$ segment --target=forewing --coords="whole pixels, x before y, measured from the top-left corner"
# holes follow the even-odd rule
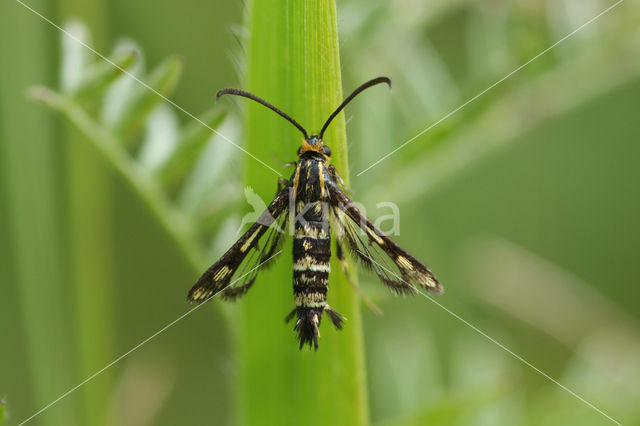
[[[399,246],[378,228],[358,209],[344,192],[336,185],[331,185],[331,201],[335,219],[334,228],[337,235],[363,265],[376,273],[380,279],[394,291],[400,293],[416,293],[416,285],[433,293],[442,293],[442,287],[431,271],[414,257]]]
[[[253,284],[260,270],[269,263],[278,252],[279,245],[283,240],[287,217],[289,188],[287,187],[280,191],[260,217],[233,245],[220,259],[205,271],[188,293],[188,299],[195,302],[202,302],[221,292],[224,299],[234,299],[245,294]]]
[[[265,232],[256,245],[251,248],[249,253],[241,263],[236,272],[236,280],[231,282],[229,286],[221,292],[221,297],[226,300],[234,300],[244,295],[251,287],[254,283],[260,270],[271,265],[271,259],[277,255],[284,239],[288,215],[285,210],[276,218],[274,223],[267,232]]]

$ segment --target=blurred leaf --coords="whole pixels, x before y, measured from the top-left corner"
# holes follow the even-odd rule
[[[228,246],[228,242],[239,237],[238,231],[240,223],[237,216],[247,209],[247,202],[242,195],[243,193],[243,188],[240,181],[235,181],[219,186],[216,190],[216,201],[211,203],[205,203],[196,217],[199,224],[199,234],[207,236],[213,234],[213,244],[219,243],[224,246]],[[231,220],[236,221],[236,226],[232,233],[226,234],[219,229]],[[211,252],[211,256],[215,256],[225,251],[229,247],[221,247],[219,250]]]
[[[239,176],[233,169],[237,167],[232,160],[237,154],[237,149],[217,134],[213,134],[206,139],[204,148],[177,195],[177,203],[187,215],[194,216],[199,211],[200,207],[209,202],[215,193],[215,198],[214,202],[225,203],[227,199],[220,197],[216,190],[227,184],[233,184],[233,179]],[[235,125],[228,120],[221,129],[223,134],[233,134],[231,129]]]
[[[86,69],[82,78],[70,91],[70,95],[80,102],[94,100],[104,92],[117,78],[121,76],[124,70],[128,70],[135,65],[139,57],[138,51],[134,49],[127,49],[117,53],[110,59],[113,64],[102,61],[94,63]],[[81,48],[86,51],[84,47]]]
[[[419,149],[417,145],[427,145],[417,155],[407,161],[402,155],[395,155],[384,161],[402,163],[403,167],[383,182],[385,192],[395,194],[395,200],[409,200],[420,196],[423,200],[425,195],[438,186],[445,183],[470,164],[482,160],[488,154],[511,142],[519,140],[517,136],[525,133],[549,118],[566,112],[585,102],[635,78],[640,72],[640,62],[637,52],[640,47],[639,31],[636,35],[626,40],[615,49],[602,48],[584,52],[580,60],[569,61],[527,79],[521,86],[495,98],[480,98],[472,104],[474,111],[461,110],[449,119],[413,141],[400,151]],[[419,178],[424,183],[420,185],[406,185],[407,180]],[[441,133],[437,131],[440,125],[452,130]],[[451,120],[459,123],[455,129],[448,127]],[[621,64],[613,70],[609,63]],[[591,70],[588,75],[580,71],[586,68]],[[600,85],[593,85],[594,78],[598,78]]]
[[[111,425],[122,425],[151,426],[159,423],[158,419],[172,392],[176,386],[176,367],[164,352],[150,355],[145,354],[134,357],[122,367],[123,370],[113,391],[112,397],[111,408],[108,419],[104,424]]]
[[[202,254],[194,239],[193,229],[180,212],[170,205],[169,201],[157,185],[128,155],[114,137],[97,123],[76,103],[71,99],[63,97],[44,87],[33,87],[29,93],[31,97],[64,114],[87,138],[125,180],[142,200],[179,248],[197,274],[204,265]]]
[[[474,13],[469,14],[467,20],[468,24],[467,39],[468,47],[467,51],[469,67],[467,71],[468,78],[477,81],[483,80],[488,76],[492,76],[501,73],[505,63],[515,67],[511,57],[509,38],[510,10],[502,4],[490,2],[479,2],[471,5]]]
[[[81,43],[91,45],[90,34],[85,24],[77,20],[73,20],[65,25],[65,29],[71,36],[61,37],[61,52],[62,58],[61,62],[60,83],[61,89],[66,92],[75,90],[80,84],[85,77],[86,71],[92,55]]]
[[[190,123],[183,132],[177,143],[174,151],[156,171],[156,176],[164,187],[171,193],[176,187],[185,177],[188,171],[193,165],[202,153],[208,140],[211,139],[212,133],[208,127],[216,129],[222,123],[226,116],[226,111],[222,110],[218,108],[214,108],[204,114],[201,120],[207,125],[205,126],[198,122]],[[223,140],[219,142],[225,144]]]
[[[158,93],[164,96],[169,96],[177,84],[182,68],[182,64],[180,60],[174,57],[164,60],[150,75],[146,84],[151,87],[153,91],[141,86],[137,83],[135,93],[130,100],[124,107],[118,119],[113,125],[113,131],[117,139],[127,141],[132,137],[151,113],[154,107],[164,100]]]
[[[633,319],[620,308],[607,299],[590,284],[560,267],[514,243],[495,237],[478,239],[466,243],[460,257],[461,263],[459,269],[467,282],[472,284],[468,291],[493,308],[504,312],[511,317],[529,325],[556,339],[560,344],[574,347],[590,335],[603,329],[618,329],[620,333],[627,333],[626,339],[629,344],[640,345],[640,331]],[[546,306],[547,312],[544,316],[540,316],[539,306]]]
[[[118,55],[121,52],[132,50],[137,52],[137,59],[129,70],[130,76],[116,79],[107,89],[102,100],[99,120],[107,129],[114,129],[117,123],[123,121],[123,116],[141,89],[140,84],[136,79],[143,80],[146,70],[146,60],[144,52],[138,44],[131,40],[126,39],[118,43],[114,50],[114,55]]]
[[[153,111],[146,122],[146,128],[143,142],[138,155],[138,160],[141,166],[145,168],[149,173],[153,173],[172,156],[175,149],[179,131],[179,125],[178,120],[172,108],[165,104],[159,104]]]
[[[503,417],[499,414],[490,413],[496,403],[505,397],[505,390],[479,390],[468,392],[463,396],[440,399],[431,402],[428,407],[416,413],[397,419],[389,419],[374,423],[375,426],[393,426],[456,425],[467,425],[471,426],[482,425],[508,424],[511,419]],[[488,415],[494,417],[488,422],[482,420]],[[506,402],[510,404],[514,403],[507,398]]]

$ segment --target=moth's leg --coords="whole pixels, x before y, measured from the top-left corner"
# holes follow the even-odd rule
[[[342,178],[337,170],[333,164],[331,164],[328,166],[328,170],[330,174],[340,185],[344,187],[344,182]]]
[[[382,311],[365,295],[355,281],[352,279],[348,269],[348,264],[346,260],[345,254],[341,244],[337,239],[336,242],[336,254],[341,266],[341,268],[347,280],[353,288],[359,295],[363,300],[368,307],[377,315],[382,315]]]
[[[291,162],[284,163],[282,167],[285,168],[291,167],[295,167],[297,166],[297,162],[295,161],[291,161]]]
[[[280,177],[278,180],[277,190],[276,194],[279,194],[280,192],[289,182],[287,179]]]
[[[330,174],[339,185],[345,192],[350,193],[351,191],[347,188],[345,187],[345,183],[341,176],[333,164],[332,164],[328,166],[328,169]]]

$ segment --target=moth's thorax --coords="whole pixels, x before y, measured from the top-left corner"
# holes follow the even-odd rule
[[[292,184],[296,200],[296,204],[303,203],[313,203],[319,201],[327,201],[329,196],[329,186],[332,182],[332,178],[328,168],[326,160],[321,156],[313,154],[304,154],[298,162],[292,178]]]

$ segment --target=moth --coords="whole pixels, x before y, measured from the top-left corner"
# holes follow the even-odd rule
[[[286,318],[287,323],[296,316],[295,328],[301,349],[306,345],[318,349],[319,326],[325,313],[337,329],[341,329],[344,318],[327,303],[329,280],[332,230],[336,238],[336,253],[344,272],[349,278],[345,256],[345,247],[367,268],[375,272],[382,282],[398,294],[416,294],[418,286],[433,293],[442,293],[442,287],[431,271],[414,257],[399,246],[370,221],[354,204],[345,192],[343,181],[335,167],[330,163],[331,149],[324,143],[323,135],[330,123],[352,99],[367,88],[384,83],[391,87],[391,81],[386,77],[378,77],[362,84],[341,103],[329,117],[318,134],[311,135],[294,119],[267,101],[243,90],[227,88],[217,92],[217,99],[224,95],[235,95],[253,100],[272,110],[293,124],[304,136],[297,153],[298,161],[290,164],[296,167],[289,179],[279,181],[277,194],[260,217],[217,262],[205,271],[188,293],[188,299],[195,302],[205,302],[220,292],[224,300],[234,300],[246,294],[254,283],[261,267],[274,257],[288,232],[293,234],[293,290],[295,307]],[[232,282],[234,276],[241,277]]]

